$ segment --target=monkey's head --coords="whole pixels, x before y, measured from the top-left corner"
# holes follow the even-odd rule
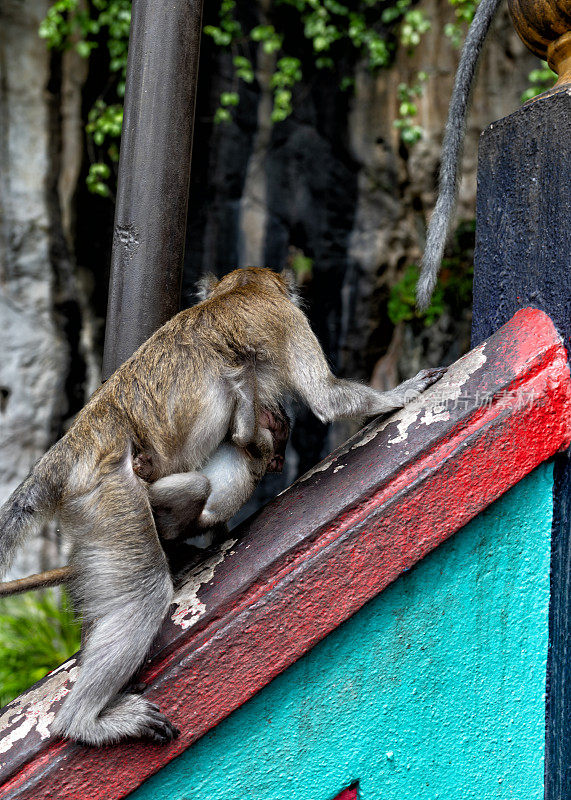
[[[207,275],[198,282],[198,295],[200,300],[205,300],[209,298],[219,296],[233,290],[245,287],[255,287],[267,292],[276,292],[286,297],[296,305],[299,305],[296,280],[293,272],[286,270],[278,273],[267,268],[249,267],[234,270],[220,279],[212,275]]]

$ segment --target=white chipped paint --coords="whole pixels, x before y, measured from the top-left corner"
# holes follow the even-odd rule
[[[77,659],[74,657],[64,663],[52,671],[51,675],[54,675],[62,671],[66,671],[76,664]]]
[[[215,569],[224,559],[227,553],[236,543],[238,539],[230,539],[223,543],[217,553],[192,569],[184,583],[175,596],[174,601],[178,606],[171,618],[173,622],[184,630],[188,629],[202,617],[206,610],[206,606],[198,597],[198,592],[202,586],[213,579]]]
[[[485,344],[483,344],[471,351],[449,367],[444,377],[411,403],[406,406],[386,421],[383,426],[396,421],[398,434],[389,440],[389,445],[399,444],[407,439],[410,426],[417,422],[427,426],[437,422],[448,421],[450,417],[449,408],[461,397],[463,388],[473,374],[484,365],[487,359],[483,351]]]
[[[51,709],[55,702],[64,698],[69,692],[76,679],[79,668],[73,658],[53,671],[41,686],[28,691],[11,703],[0,716],[0,754],[7,753],[18,742],[24,739],[30,732],[34,731],[38,733],[41,739],[47,739],[50,735],[50,726],[57,713]]]
[[[345,468],[346,464],[340,464],[334,468],[333,472],[336,473]]]
[[[349,439],[333,453],[327,457],[299,478],[295,483],[301,483],[307,480],[314,475],[321,472],[325,472],[332,464],[334,464],[350,451],[356,445],[356,441],[362,436],[362,431],[360,431]],[[373,426],[371,438],[375,437],[380,429],[379,424]],[[281,494],[285,493],[289,489],[285,489]]]

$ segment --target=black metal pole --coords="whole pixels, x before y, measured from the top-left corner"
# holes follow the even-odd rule
[[[203,0],[134,0],[129,43],[124,119],[121,146],[103,365],[103,380],[107,378],[138,346],[179,309],[186,222]]]

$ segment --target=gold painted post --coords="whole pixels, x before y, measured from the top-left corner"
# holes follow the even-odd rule
[[[558,91],[571,84],[571,0],[508,0],[509,9],[516,31],[526,46],[536,55],[545,60],[558,77],[556,84],[549,92]]]

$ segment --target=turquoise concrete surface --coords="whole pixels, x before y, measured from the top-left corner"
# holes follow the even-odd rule
[[[494,798],[533,800],[543,798],[544,700],[548,621],[552,464],[543,465],[407,574],[401,578],[230,717],[130,796],[139,800],[291,800],[329,800],[356,779],[361,800],[487,800]]]

